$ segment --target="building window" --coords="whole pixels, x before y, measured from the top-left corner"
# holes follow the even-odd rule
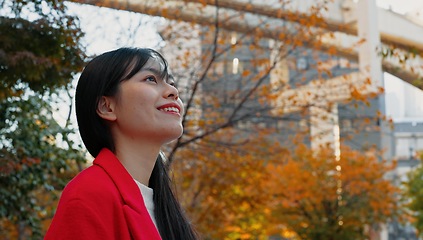
[[[238,58],[234,58],[233,60],[232,69],[232,73],[234,74],[238,74],[239,72],[239,60]]]
[[[237,33],[236,32],[232,32],[231,35],[231,44],[234,45],[237,43]]]
[[[308,67],[307,59],[304,57],[299,57],[296,62],[297,71],[298,70],[306,70]]]
[[[301,119],[298,123],[298,125],[302,131],[304,131],[308,130],[308,120],[306,119]]]
[[[215,65],[214,68],[214,72],[215,74],[220,76],[224,74],[224,62],[215,62],[214,65]]]
[[[342,124],[341,126],[343,131],[345,132],[349,132],[353,130],[352,125],[352,121],[349,119],[344,119],[342,120]]]

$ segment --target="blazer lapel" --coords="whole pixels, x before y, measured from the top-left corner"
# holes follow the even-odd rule
[[[99,166],[105,170],[115,184],[122,197],[125,204],[123,207],[124,214],[128,223],[128,227],[134,239],[148,239],[150,240],[161,239],[156,227],[150,217],[143,200],[139,189],[134,180],[121,163],[111,151],[105,148],[100,151],[93,164],[94,164]]]

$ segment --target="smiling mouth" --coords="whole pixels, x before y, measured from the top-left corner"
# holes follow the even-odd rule
[[[178,108],[174,107],[165,107],[167,108],[163,108],[159,109],[160,111],[165,112],[173,113],[177,113],[179,114],[180,112]]]

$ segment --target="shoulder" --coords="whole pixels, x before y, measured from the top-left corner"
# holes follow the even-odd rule
[[[122,209],[123,203],[119,192],[114,185],[112,180],[101,167],[94,165],[80,172],[74,179],[72,179],[68,184],[63,191],[55,214],[45,237],[45,239],[61,239],[65,240],[78,239],[129,239],[129,237],[118,238],[118,234],[126,234],[124,224],[125,223]]]
[[[105,201],[114,199],[119,197],[119,192],[110,176],[100,167],[96,165],[92,165],[86,169],[81,172],[69,182],[65,188],[62,193],[61,200],[64,201],[71,201],[76,200],[83,201],[88,203],[91,202],[95,205],[97,201]]]

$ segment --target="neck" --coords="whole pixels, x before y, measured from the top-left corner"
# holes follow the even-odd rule
[[[139,142],[141,141],[126,141],[123,139],[116,139],[115,145],[116,155],[122,164],[133,178],[143,184],[148,186],[149,180],[161,147],[159,144],[153,144],[148,141]]]

